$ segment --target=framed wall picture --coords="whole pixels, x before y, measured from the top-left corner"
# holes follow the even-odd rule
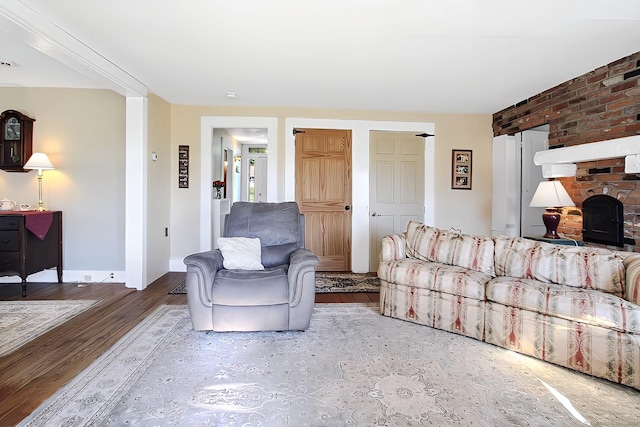
[[[178,188],[189,188],[189,145],[179,145],[178,150]]]
[[[472,150],[460,150],[454,149],[452,152],[452,170],[451,189],[463,189],[470,190],[472,182]]]

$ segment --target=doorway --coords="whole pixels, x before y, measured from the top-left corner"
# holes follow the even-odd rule
[[[528,206],[539,183],[544,180],[541,167],[534,165],[533,159],[536,152],[548,149],[548,127],[541,127],[518,133],[514,135],[501,135],[493,139],[492,154],[493,187],[492,206],[492,236],[505,235],[513,237],[526,236],[543,236],[546,227],[542,224],[542,216],[543,208],[533,208]]]
[[[278,148],[278,119],[274,117],[240,117],[218,116],[204,116],[201,118],[200,163],[200,222],[199,233],[200,251],[207,251],[213,249],[212,232],[212,181],[214,180],[212,170],[212,153],[214,144],[213,129],[267,129],[268,164],[267,195],[267,201],[277,201],[279,197],[277,168]]]
[[[267,145],[242,144],[242,150],[241,173],[242,179],[241,188],[241,200],[251,202],[255,202],[259,203],[266,202],[268,175],[268,168]]]
[[[306,247],[312,251],[321,259],[316,268],[317,271],[351,271],[351,130],[319,129],[296,129],[295,142],[296,197],[301,213],[305,214],[306,227],[305,234]]]
[[[370,197],[370,256],[369,271],[376,271],[379,264],[382,238],[386,235],[405,232],[407,223],[411,220],[422,221],[425,209],[424,204],[425,174],[424,166],[425,138],[416,136],[414,132],[394,132],[372,131],[370,135],[370,148],[369,152],[370,160],[370,183],[369,187]]]
[[[282,172],[286,178],[283,182],[285,200],[295,200],[296,176],[296,168],[295,129],[304,128],[327,129],[350,129],[352,133],[352,195],[351,214],[352,218],[351,229],[351,267],[353,273],[366,273],[370,271],[370,231],[369,223],[370,219],[369,200],[369,144],[370,132],[376,130],[404,132],[410,132],[420,128],[419,133],[435,134],[436,130],[434,122],[403,122],[341,119],[286,118],[284,126],[285,143],[284,150],[284,168]],[[430,225],[435,225],[435,153],[436,137],[425,137],[425,210],[423,216],[423,223]]]

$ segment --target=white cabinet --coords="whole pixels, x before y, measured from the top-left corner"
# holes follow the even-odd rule
[[[534,166],[533,159],[536,152],[548,149],[548,132],[531,130],[519,133],[514,136],[502,135],[494,138],[492,148],[493,193],[492,200],[492,236],[505,235],[514,237],[544,235],[545,229],[542,220],[543,208],[530,208],[529,204],[539,182],[543,181],[541,166]]]
[[[217,250],[218,246],[217,241],[219,237],[221,237],[224,225],[225,217],[230,211],[231,202],[230,199],[212,199],[212,207],[211,218],[212,222],[211,226],[212,234],[212,248]]]

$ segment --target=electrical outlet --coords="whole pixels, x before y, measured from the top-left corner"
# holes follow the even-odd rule
[[[115,276],[114,273],[110,273],[109,277],[110,279],[114,279]]]
[[[91,281],[92,276],[90,275],[85,275],[84,277],[84,281],[88,282]]]

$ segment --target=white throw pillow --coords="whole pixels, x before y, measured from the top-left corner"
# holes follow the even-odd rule
[[[222,237],[218,239],[218,246],[222,253],[224,259],[223,264],[226,269],[257,270],[264,270],[264,267],[261,263],[261,246],[259,238],[232,237],[226,238]]]

